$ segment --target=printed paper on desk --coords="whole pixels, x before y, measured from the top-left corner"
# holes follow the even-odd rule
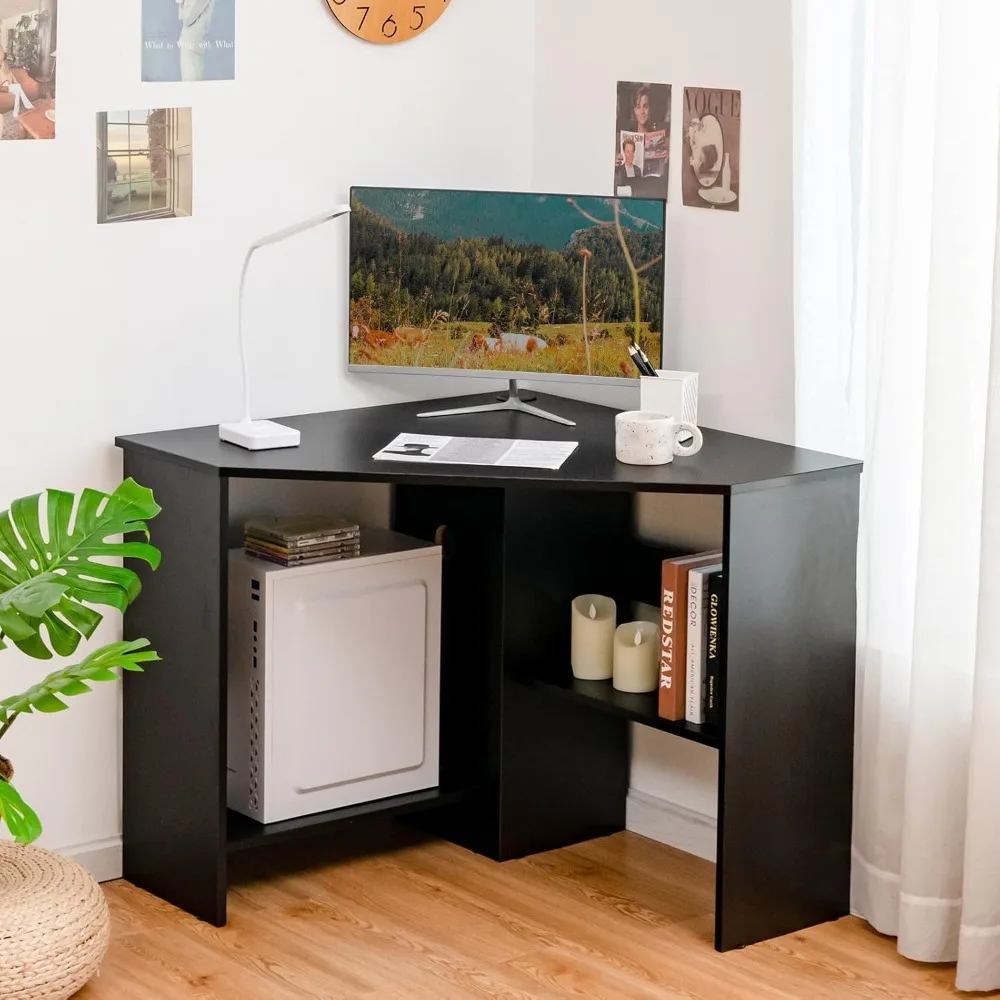
[[[578,446],[578,442],[544,441],[489,438],[450,437],[405,433],[400,435],[373,456],[374,460],[398,461],[443,464],[454,464],[558,470]]]

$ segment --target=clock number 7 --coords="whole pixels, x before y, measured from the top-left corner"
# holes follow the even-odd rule
[[[412,31],[419,31],[424,23],[424,16],[423,12],[426,8],[426,5],[415,5],[413,8],[413,13],[416,14],[419,19],[418,23],[410,26]]]
[[[357,10],[363,10],[364,12],[359,25],[358,30],[362,29],[366,19],[370,10],[370,6],[362,6],[358,5]]]

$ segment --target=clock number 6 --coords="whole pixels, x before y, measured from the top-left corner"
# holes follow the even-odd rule
[[[397,21],[396,23],[392,14],[383,23],[382,28],[382,32],[385,37],[390,38],[394,37],[398,30]],[[387,30],[388,25],[391,25],[391,31]]]
[[[424,23],[424,16],[423,12],[426,8],[426,5],[415,5],[413,8],[413,12],[420,20],[415,24],[411,24],[411,30],[415,32],[420,30]]]

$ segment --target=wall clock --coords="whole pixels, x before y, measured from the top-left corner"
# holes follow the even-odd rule
[[[448,6],[451,0],[424,0],[417,2],[410,0],[327,0],[329,7],[343,26],[363,40],[379,44],[390,44],[409,40],[432,26]]]

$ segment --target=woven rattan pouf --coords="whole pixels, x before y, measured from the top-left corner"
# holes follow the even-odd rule
[[[81,865],[39,848],[0,842],[0,997],[4,1000],[61,1000],[72,996],[94,976],[107,950],[110,928],[109,912],[102,889]]]

